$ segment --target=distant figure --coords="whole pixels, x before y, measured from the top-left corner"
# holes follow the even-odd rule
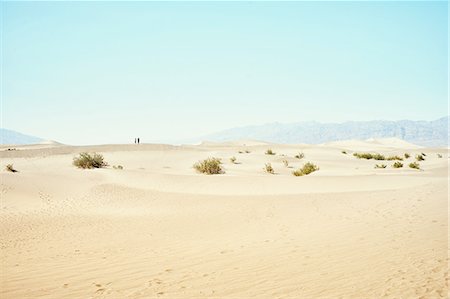
[[[135,145],[137,142],[137,138],[135,138],[134,141]]]
[[[137,138],[137,142],[139,145],[140,142],[140,138]]]

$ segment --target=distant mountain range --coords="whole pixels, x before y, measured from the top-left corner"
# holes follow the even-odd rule
[[[11,130],[1,128],[0,131],[0,144],[12,145],[31,144],[39,143],[44,141],[44,140],[38,137],[27,135]]]
[[[425,146],[448,146],[449,136],[449,116],[432,121],[413,121],[409,120],[393,121],[353,121],[341,123],[332,123],[302,122],[286,124],[277,123],[233,128],[202,137],[198,140],[221,141],[226,141],[244,139],[251,139],[279,143],[297,143],[318,144],[328,142],[341,140],[358,139],[363,140],[371,138],[387,138],[392,137],[399,138],[412,143]]]

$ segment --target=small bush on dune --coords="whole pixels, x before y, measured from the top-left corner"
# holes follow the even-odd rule
[[[7,164],[5,168],[6,171],[16,173],[14,172],[18,172],[15,168],[14,170],[13,164]]]
[[[123,166],[121,165],[116,165],[118,166],[114,165],[113,168],[114,169],[123,170]]]
[[[273,149],[270,149],[266,150],[265,154],[268,155],[275,155],[276,153],[271,150]]]
[[[299,154],[295,155],[295,158],[300,159],[302,159],[306,156],[302,153],[297,153]]]
[[[398,156],[390,156],[385,159],[387,160],[391,160],[389,161],[394,160],[403,161],[403,158]]]
[[[386,158],[382,155],[378,153],[373,154],[371,153],[354,153],[353,156],[357,157],[359,159],[364,159],[371,160],[369,159],[380,160],[386,160]]]
[[[283,163],[285,167],[289,167],[289,162],[287,160],[283,160]]]
[[[425,159],[423,155],[424,154],[420,154],[416,156],[416,160],[419,161],[424,161]]]
[[[73,161],[73,165],[79,168],[87,169],[98,168],[102,168],[108,166],[108,164],[104,161],[104,157],[100,154],[94,153],[92,155],[88,153],[84,152],[85,153],[80,153],[78,157],[75,157]]]
[[[235,158],[234,156],[230,158],[230,162],[234,164],[236,164],[236,156]]]
[[[409,153],[405,153],[404,155],[405,159],[406,159],[410,158],[410,154]]]
[[[394,168],[402,168],[403,167],[403,163],[399,162],[395,162],[392,166]]]
[[[303,167],[296,170],[291,173],[295,176],[302,176],[307,175],[320,169],[314,164],[310,162],[307,162]]]
[[[438,152],[437,156],[438,158],[442,158],[442,154],[439,154]]]
[[[428,156],[424,153],[421,153],[422,156]]]
[[[221,166],[221,160],[218,158],[211,157],[213,158],[208,158],[204,160],[200,161],[199,161],[192,166],[200,173],[208,174],[208,175],[225,173],[224,172]]]
[[[271,163],[266,163],[264,168],[262,169],[266,172],[272,174],[274,174],[274,170],[272,166],[271,167]]]
[[[343,151],[340,152],[343,154],[347,154],[347,152],[343,150]]]
[[[244,153],[242,151],[238,151],[239,155],[240,154]]]
[[[411,163],[410,162],[409,167],[415,169],[420,169],[420,167],[419,163],[415,162]]]
[[[247,150],[245,150],[245,153],[251,153],[251,151]]]
[[[375,168],[382,168],[382,169],[387,167],[387,165],[385,164],[377,164],[376,163]]]

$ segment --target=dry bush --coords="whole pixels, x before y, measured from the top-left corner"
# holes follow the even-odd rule
[[[303,167],[296,170],[291,173],[295,176],[302,176],[307,175],[320,169],[314,164],[310,162],[307,162]]]
[[[390,161],[394,160],[403,161],[403,158],[396,155],[397,156],[390,156],[386,158],[386,160],[390,160]]]
[[[382,155],[378,153],[373,154],[371,153],[354,153],[353,156],[357,157],[359,159],[364,159],[371,160],[369,159],[380,160],[386,160],[385,156]]]
[[[388,166],[385,164],[377,164],[376,163],[375,168],[385,168]]]
[[[409,167],[415,169],[420,169],[420,167],[419,163],[415,162],[413,162],[409,164]]]
[[[221,160],[218,158],[211,157],[213,158],[208,158],[204,160],[200,161],[199,161],[192,166],[200,173],[204,173],[209,175],[216,174],[220,174],[224,173],[224,172],[221,166]]]
[[[236,164],[236,156],[235,158],[234,156],[230,158],[230,162],[234,164]]]
[[[270,149],[266,150],[265,154],[268,155],[275,155],[276,153],[271,150],[273,149]]]
[[[294,157],[298,159],[303,159],[305,157],[304,153],[301,152],[296,155]]]
[[[407,159],[411,156],[410,155],[409,153],[405,153],[404,155],[405,159]]]
[[[286,160],[284,160],[282,161],[285,167],[289,167],[289,162]]]
[[[420,154],[416,156],[416,160],[419,161],[424,161],[425,159],[423,154]]]
[[[274,170],[272,166],[271,167],[271,163],[266,163],[264,168],[262,169],[266,172],[272,174],[274,174]]]
[[[15,168],[14,170],[13,164],[7,164],[5,168],[6,171],[11,172],[13,173],[18,172]]]
[[[104,161],[104,157],[100,154],[94,153],[92,155],[88,153],[84,152],[85,153],[80,153],[79,156],[74,158],[73,161],[73,165],[79,168],[87,169],[98,168],[102,168],[108,166],[108,164]]]
[[[399,162],[395,162],[392,166],[394,168],[402,168],[403,167],[403,163]]]
[[[123,166],[121,165],[119,165],[115,166],[114,164],[113,169],[123,170]]]

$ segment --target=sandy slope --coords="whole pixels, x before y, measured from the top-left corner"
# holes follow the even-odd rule
[[[140,145],[110,145],[91,147],[70,147],[66,146],[26,147],[0,152],[2,165],[13,162],[19,173],[1,172],[1,206],[0,223],[1,261],[0,298],[283,298],[400,298],[440,298],[448,295],[448,233],[448,152],[443,149],[424,149],[397,142],[392,145],[379,141],[330,143],[326,145],[268,145],[264,143],[240,141],[220,144],[206,143],[196,146]],[[352,150],[366,149],[386,154],[427,153],[427,160],[421,163],[423,171],[408,169],[373,169],[375,161],[359,160],[351,156]],[[123,165],[125,169],[78,170],[71,165],[72,157],[80,151],[99,151],[111,165]],[[226,174],[214,176],[196,174],[191,167],[195,161],[210,156],[222,157]],[[293,177],[290,172],[308,160],[320,165],[320,171],[306,177]],[[261,168],[270,161],[276,170],[276,175],[265,174]],[[278,153],[274,156],[263,155],[268,146]],[[299,160],[292,157],[299,151],[305,152],[305,159]],[[282,162],[286,158],[294,168],[285,168]],[[229,163],[230,156],[235,156],[240,164]],[[252,153],[237,154],[246,149]]]

